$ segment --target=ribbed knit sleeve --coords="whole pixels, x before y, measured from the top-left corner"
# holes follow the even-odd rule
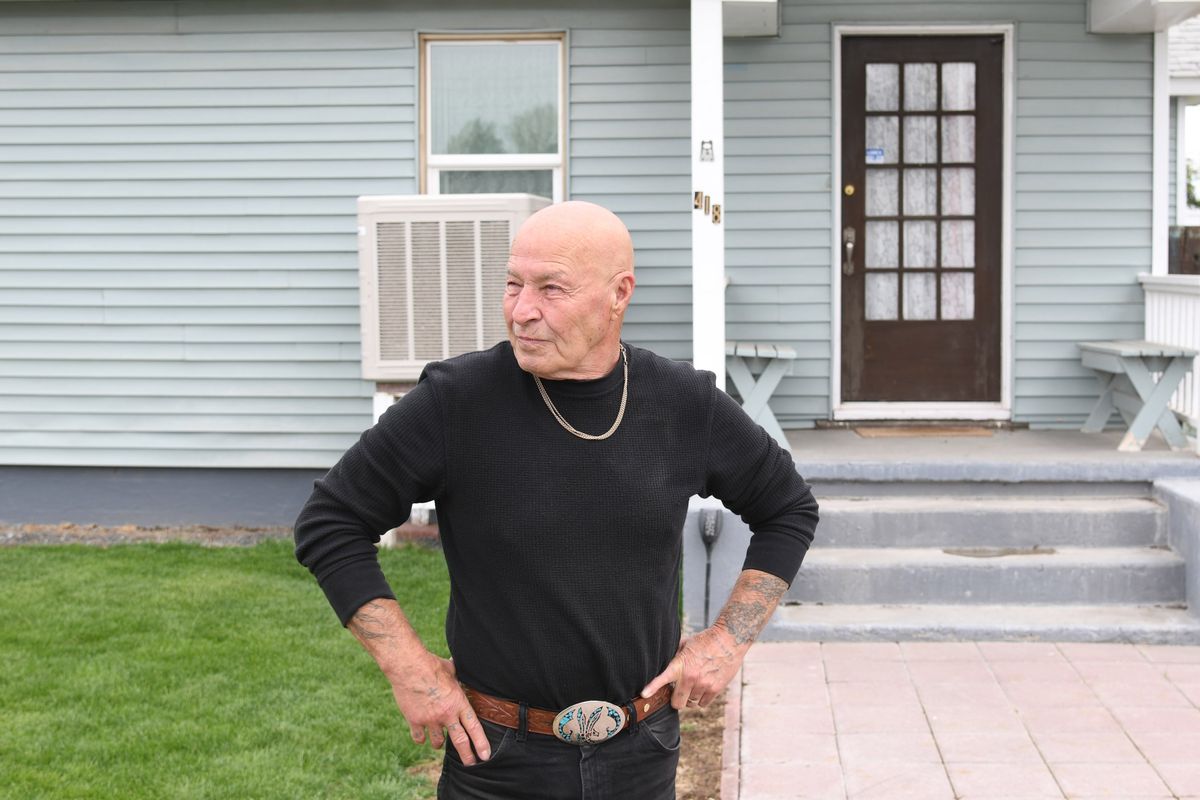
[[[790,585],[813,538],[818,519],[818,505],[809,487],[797,472],[790,451],[779,446],[775,439],[753,421],[729,395],[713,387],[714,400],[707,460],[706,494],[720,498],[729,509],[743,518],[753,533],[742,568],[760,570],[779,577]]]
[[[407,520],[413,503],[431,500],[443,492],[446,472],[442,414],[435,389],[424,379],[384,413],[376,425],[365,432],[324,477],[315,482],[314,490],[295,523],[296,558],[314,574],[343,626],[363,604],[375,598],[395,598],[378,564],[376,545],[383,534]]]

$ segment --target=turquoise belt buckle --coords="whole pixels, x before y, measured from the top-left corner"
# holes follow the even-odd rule
[[[555,736],[565,742],[576,745],[599,744],[611,738],[624,728],[626,720],[625,711],[615,704],[598,700],[589,700],[574,704],[560,711],[555,718],[552,729]]]

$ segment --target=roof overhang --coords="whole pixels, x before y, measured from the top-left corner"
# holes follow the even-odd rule
[[[1109,34],[1126,34],[1164,31],[1168,28],[1193,16],[1200,12],[1200,3],[1195,0],[1088,0],[1088,31],[1092,33]]]
[[[778,36],[779,30],[780,9],[777,0],[722,0],[723,33],[725,37],[769,37]]]

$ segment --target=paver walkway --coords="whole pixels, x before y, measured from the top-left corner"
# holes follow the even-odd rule
[[[727,751],[740,752],[740,763],[728,769],[722,800],[766,800],[808,798],[917,798],[924,800],[958,798],[1200,798],[1200,647],[1100,644],[971,642],[967,643],[761,643],[752,648],[742,671],[740,701],[731,691],[729,715],[742,724],[727,733]]]

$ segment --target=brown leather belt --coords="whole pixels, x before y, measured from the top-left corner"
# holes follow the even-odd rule
[[[520,704],[485,694],[463,685],[467,698],[479,717],[502,726],[518,729],[520,724]],[[674,686],[668,683],[649,698],[636,698],[621,708],[628,714],[628,708],[633,707],[638,723],[669,703]],[[528,707],[526,711],[526,728],[529,732],[558,737],[554,730],[554,722],[561,712]],[[617,731],[622,730],[630,724],[627,718]]]

